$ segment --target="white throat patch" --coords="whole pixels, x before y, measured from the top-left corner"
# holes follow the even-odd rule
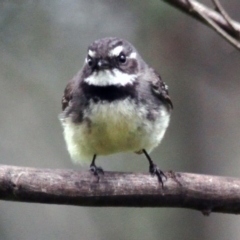
[[[117,69],[113,69],[112,71],[107,70],[96,72],[95,72],[90,76],[88,78],[84,79],[85,82],[91,85],[100,86],[117,85],[124,86],[128,84],[133,84],[137,76],[138,75],[132,74],[127,74],[122,72]]]

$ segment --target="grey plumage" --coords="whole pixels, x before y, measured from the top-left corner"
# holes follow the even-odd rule
[[[123,151],[144,152],[145,155],[158,145],[163,137],[169,122],[170,113],[173,106],[168,93],[168,88],[157,73],[145,63],[134,47],[127,41],[117,38],[106,38],[97,40],[88,47],[88,54],[83,67],[79,72],[68,84],[65,90],[62,100],[62,111],[61,120],[64,131],[64,135],[70,155],[74,161],[81,162],[85,160],[89,161],[93,159],[91,166],[95,175],[102,171],[95,166],[95,159],[96,155],[105,155]],[[163,174],[152,161],[148,159],[150,164],[150,172],[157,175],[161,183]]]

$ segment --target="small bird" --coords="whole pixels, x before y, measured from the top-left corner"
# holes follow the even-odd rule
[[[152,175],[156,175],[159,181],[163,186],[163,180],[166,176],[151,159],[149,154],[161,141],[169,124],[170,116],[173,105],[168,93],[168,87],[162,80],[155,70],[147,65],[137,51],[134,46],[127,41],[116,37],[108,37],[94,41],[88,48],[87,56],[84,64],[82,68],[72,80],[66,86],[62,100],[62,111],[60,118],[63,128],[63,132],[69,154],[74,162],[91,162],[90,167],[90,171],[99,178],[99,175],[104,173],[102,168],[95,165],[97,155],[107,155],[122,152],[128,152],[143,153],[149,162],[149,171]]]

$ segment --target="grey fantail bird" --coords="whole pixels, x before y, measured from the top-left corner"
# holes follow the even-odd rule
[[[107,155],[122,152],[127,152],[144,153],[149,162],[149,170],[152,175],[157,175],[159,182],[163,183],[164,173],[154,164],[149,155],[150,151],[159,145],[169,124],[170,117],[170,113],[173,107],[171,100],[168,93],[168,88],[159,75],[150,67],[146,64],[137,51],[130,43],[125,40],[113,37],[108,37],[94,41],[89,47],[87,56],[83,67],[71,81],[67,84],[62,101],[62,107],[61,122],[63,127],[64,135],[68,151],[73,161],[81,163],[85,161],[91,162],[90,169],[96,176],[103,172],[102,168],[95,166],[96,155]]]

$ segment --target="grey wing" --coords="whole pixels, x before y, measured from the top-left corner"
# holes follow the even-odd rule
[[[166,104],[168,104],[167,105],[169,109],[173,109],[173,104],[170,98],[168,90],[168,86],[163,82],[159,74],[158,74],[154,71],[156,77],[155,78],[151,83],[151,89],[154,95]]]
[[[69,106],[70,106],[72,98],[73,88],[73,81],[70,81],[67,85],[64,91],[64,95],[63,95],[61,103],[62,105],[62,111],[63,111]]]
[[[60,114],[60,119],[62,119],[64,121],[65,118],[70,116],[72,121],[78,123],[82,121],[83,119],[83,112],[85,104],[86,104],[84,96],[83,95],[81,99],[79,96],[81,95],[81,91],[78,90],[80,89],[76,89],[76,78],[73,78],[67,85],[64,91],[64,95],[63,95],[61,103],[62,103],[62,114]]]

